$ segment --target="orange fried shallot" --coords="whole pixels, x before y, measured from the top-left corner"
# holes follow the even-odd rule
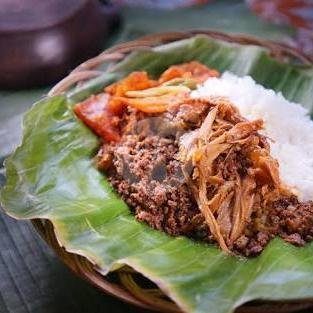
[[[202,82],[209,77],[214,77],[219,76],[218,72],[207,67],[199,62],[193,61],[193,62],[176,65],[169,67],[161,76],[158,80],[151,79],[146,71],[137,71],[133,72],[123,79],[106,87],[104,94],[93,96],[75,106],[74,110],[79,117],[98,135],[107,141],[118,141],[120,137],[118,128],[115,117],[120,115],[126,108],[130,107],[146,113],[160,113],[165,112],[170,105],[177,104],[181,102],[196,84]]]
[[[171,80],[175,78],[191,78],[196,79],[197,83],[201,83],[203,82],[210,77],[219,77],[219,72],[213,69],[210,69],[206,66],[202,64],[197,61],[192,61],[192,62],[176,65],[174,65],[170,67],[160,76],[159,81],[161,83]]]

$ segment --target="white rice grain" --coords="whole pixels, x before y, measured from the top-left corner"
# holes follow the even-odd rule
[[[241,114],[250,121],[261,118],[264,122],[265,129],[261,132],[274,141],[270,142],[271,150],[271,155],[278,160],[281,180],[294,191],[301,201],[313,200],[313,123],[310,118],[308,111],[299,104],[291,102],[285,99],[282,94],[265,88],[255,82],[252,78],[248,76],[241,78],[226,72],[219,78],[210,78],[196,90],[192,92],[192,97],[223,96],[228,97],[233,104],[238,107]]]

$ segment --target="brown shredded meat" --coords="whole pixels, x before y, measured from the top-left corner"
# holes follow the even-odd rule
[[[165,72],[157,83],[141,72],[133,75],[111,86],[106,89],[111,99],[106,98],[107,106],[99,106],[100,96],[96,98],[97,106],[90,99],[76,106],[76,111],[81,118],[86,113],[86,124],[95,130],[99,134],[101,129],[104,133],[104,140],[97,157],[98,167],[105,172],[112,185],[128,204],[138,220],[145,222],[154,228],[175,236],[182,235],[208,242],[217,242],[224,251],[249,256],[259,254],[273,237],[278,236],[295,245],[300,246],[311,240],[313,235],[313,202],[300,203],[297,198],[280,180],[278,163],[270,154],[269,140],[260,134],[263,124],[262,120],[248,121],[241,116],[235,106],[224,98],[195,99],[189,98],[190,81],[197,75],[197,80],[201,81],[209,75],[218,76],[217,72],[206,70],[204,65],[188,65],[171,67]],[[98,121],[106,121],[113,116],[108,129]],[[175,86],[168,87],[162,83],[175,79]],[[112,140],[107,138],[112,128],[116,134]],[[93,114],[89,107],[97,107],[97,114]],[[108,108],[119,108],[114,115]],[[138,89],[131,85],[138,81]],[[195,71],[190,70],[193,66],[197,66]],[[101,115],[100,109],[106,112]]]
[[[191,173],[183,167],[183,171],[188,184],[194,193],[199,209],[204,216],[211,232],[223,250],[228,251],[243,232],[251,218],[251,214],[259,208],[268,208],[272,202],[283,197],[291,196],[290,192],[280,183],[277,161],[270,156],[270,150],[266,139],[257,132],[264,126],[262,120],[248,121],[242,118],[237,110],[228,100],[221,98],[213,98],[209,100],[199,100],[189,99],[188,101],[194,105],[204,105],[210,109],[200,128],[194,131],[186,144],[186,136],[190,136],[189,132],[181,138],[182,142],[180,156],[182,164],[192,163],[193,168]]]

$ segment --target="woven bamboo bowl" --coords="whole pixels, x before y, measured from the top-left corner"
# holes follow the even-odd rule
[[[41,236],[67,266],[80,277],[86,280],[104,292],[114,296],[125,302],[147,309],[159,312],[177,313],[181,311],[176,304],[169,299],[160,289],[141,275],[129,267],[125,266],[104,277],[97,271],[96,267],[85,258],[75,254],[67,252],[64,248],[59,245],[54,232],[53,226],[50,222],[37,219],[33,219],[32,223]],[[121,60],[131,52],[141,49],[148,49],[155,46],[191,37],[200,34],[225,41],[234,43],[255,45],[263,47],[275,58],[281,61],[288,61],[292,59],[303,64],[313,64],[313,59],[290,47],[283,44],[267,40],[263,40],[248,36],[242,35],[232,35],[209,30],[196,30],[187,32],[176,32],[155,34],[142,37],[137,40],[117,45],[105,51],[96,57],[89,60],[80,65],[75,69],[64,79],[49,91],[50,96],[62,93],[85,80],[97,77],[104,73],[96,68],[106,63],[110,66]],[[238,308],[236,312],[245,313],[279,313],[296,312],[307,309],[313,308],[313,299],[312,301],[290,302],[275,302],[253,301]]]

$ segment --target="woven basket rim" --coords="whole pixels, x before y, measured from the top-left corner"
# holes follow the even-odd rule
[[[253,36],[241,34],[230,34],[213,30],[204,30],[199,29],[186,32],[177,32],[157,33],[146,35],[134,40],[118,44],[104,51],[97,56],[90,59],[84,62],[77,67],[66,77],[54,86],[48,93],[49,96],[56,95],[64,92],[77,83],[102,75],[103,71],[95,70],[101,64],[106,63],[120,61],[126,57],[131,52],[141,49],[148,49],[163,44],[179,40],[190,38],[197,35],[203,35],[212,38],[232,43],[260,46],[268,50],[271,55],[277,59],[284,60],[284,58],[290,59],[291,58],[297,59],[300,63],[308,65],[313,64],[313,57],[308,56],[299,50],[286,44],[265,39],[258,38]]]
[[[97,70],[98,66],[104,63],[112,64],[123,59],[130,53],[139,49],[145,49],[167,43],[190,38],[196,35],[204,35],[212,38],[234,43],[260,46],[266,49],[271,55],[280,60],[293,58],[304,64],[313,64],[313,59],[305,55],[300,51],[281,43],[242,34],[229,34],[213,30],[205,30],[193,30],[186,32],[178,32],[158,33],[144,36],[132,41],[116,45],[106,50],[97,56],[86,61],[73,70],[70,74],[51,89],[48,95],[51,96],[63,93],[73,86],[78,84],[83,81],[97,77],[104,72]],[[73,272],[93,285],[102,291],[118,298],[123,301],[142,308],[162,312],[170,312],[177,313],[182,311],[173,302],[159,298],[147,298],[133,291],[132,285],[123,284],[123,273],[120,283],[111,282],[107,278],[100,274],[96,267],[84,257],[66,251],[65,248],[60,246],[57,240],[52,223],[48,220],[32,219],[32,223],[36,230],[47,243],[56,253],[66,266],[70,268]],[[280,313],[294,312],[313,307],[313,300],[309,301],[298,301],[288,302],[270,301],[253,305],[248,304],[243,306],[236,310],[236,312],[245,313],[261,313],[265,312]],[[127,273],[124,275],[136,275],[136,273]]]

